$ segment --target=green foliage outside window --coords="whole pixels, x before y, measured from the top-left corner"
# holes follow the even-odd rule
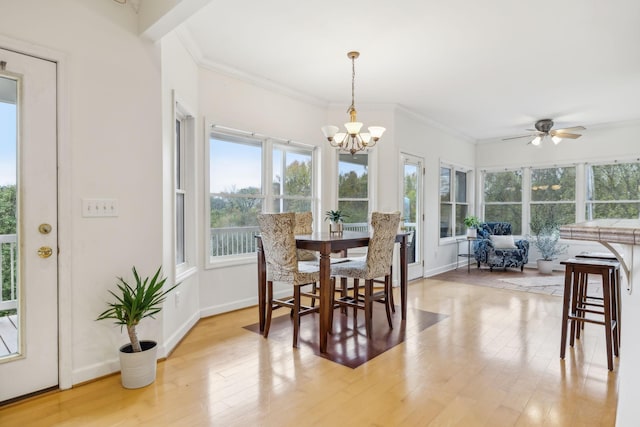
[[[485,203],[484,222],[508,222],[512,224],[512,234],[522,234],[522,170],[513,170],[515,171],[493,172],[486,172],[484,182],[484,195]]]
[[[348,223],[366,223],[368,219],[369,204],[368,203],[368,156],[361,154],[355,157],[348,154],[340,154],[339,159],[338,192],[338,208],[349,218]]]
[[[587,191],[586,220],[605,218],[640,218],[640,163],[622,163],[606,165],[587,165]]]
[[[0,186],[0,235],[13,235],[17,234],[16,208],[17,204],[16,193],[16,185],[7,185],[5,186]],[[2,270],[2,296],[3,300],[9,300],[11,293],[11,271],[17,271],[17,246],[13,247],[15,251],[14,255],[13,266],[11,264],[10,248],[8,244],[1,245],[2,264],[0,267]]]

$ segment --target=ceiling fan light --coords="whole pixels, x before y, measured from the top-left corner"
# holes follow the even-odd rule
[[[551,138],[553,142],[553,143],[557,145],[558,144],[562,141],[562,138],[557,136],[552,136],[552,138]]]
[[[536,136],[531,142],[531,144],[535,146],[539,146],[541,144],[542,138],[540,136]]]

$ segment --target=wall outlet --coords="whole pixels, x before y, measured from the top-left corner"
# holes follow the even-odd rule
[[[82,217],[118,217],[118,206],[117,199],[82,199]]]
[[[175,294],[175,300],[174,298],[175,304],[176,309],[180,304],[180,303],[181,296],[179,291],[176,291]]]

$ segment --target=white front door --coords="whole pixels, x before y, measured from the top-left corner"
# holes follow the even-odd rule
[[[0,301],[0,402],[58,385],[58,367],[57,196],[56,63],[7,50],[0,49],[0,275],[2,279],[2,293]]]

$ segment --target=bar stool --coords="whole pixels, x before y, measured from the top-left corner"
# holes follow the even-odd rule
[[[561,262],[565,267],[565,275],[563,309],[560,358],[564,360],[566,347],[567,329],[570,320],[571,322],[570,346],[573,347],[575,338],[580,338],[580,330],[586,322],[602,325],[605,327],[605,335],[608,369],[613,371],[613,355],[618,356],[619,350],[619,323],[620,313],[619,270],[620,266],[617,261],[589,258],[571,259]],[[589,274],[602,276],[602,298],[588,295],[588,280]],[[591,318],[586,315],[602,316],[602,320]]]
[[[621,316],[620,273],[620,269],[615,269],[615,277],[611,277],[612,283],[615,279],[615,298],[612,300],[612,304],[615,305],[615,309],[616,329],[619,347],[621,344]],[[596,259],[616,262],[617,258],[613,254],[605,252],[583,252],[576,255],[575,258],[580,259]],[[602,297],[595,296],[587,294],[588,288],[585,286],[582,293],[578,298],[585,299],[585,303],[602,307]],[[584,329],[584,321],[576,332],[576,338],[580,339],[580,329]],[[584,277],[587,282],[589,277]],[[594,304],[594,300],[599,303]]]

